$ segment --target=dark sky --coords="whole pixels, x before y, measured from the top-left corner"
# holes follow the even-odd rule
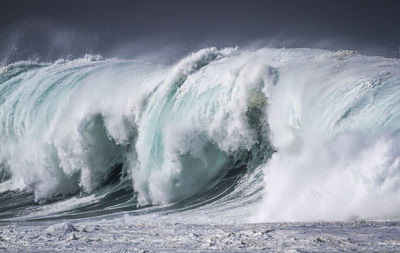
[[[252,44],[280,47],[315,47],[331,49],[355,49],[367,54],[371,54],[398,57],[400,42],[400,1],[388,0],[373,1],[331,0],[281,0],[277,1],[241,0],[201,0],[197,1],[155,0],[140,1],[110,0],[79,0],[48,0],[2,0],[0,8],[0,62],[11,62],[17,60],[31,58],[40,58],[44,60],[51,60],[60,57],[76,57],[88,52],[110,56],[131,57],[136,54],[167,50],[182,53],[208,46],[244,46]]]

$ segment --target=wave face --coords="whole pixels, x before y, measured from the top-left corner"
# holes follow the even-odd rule
[[[0,183],[0,220],[22,220],[97,217],[106,215],[127,214],[137,217],[178,217],[193,222],[210,221],[230,221],[241,218],[245,221],[332,220],[352,218],[400,218],[400,140],[399,136],[400,70],[398,60],[363,56],[351,51],[332,52],[314,49],[270,49],[248,50],[207,48],[192,54],[173,64],[161,64],[148,59],[134,60],[105,59],[90,55],[74,60],[60,60],[54,63],[20,62],[0,68]]]

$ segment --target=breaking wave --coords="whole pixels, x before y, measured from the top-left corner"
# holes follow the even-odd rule
[[[163,64],[147,58],[132,60],[108,59],[92,55],[73,60],[59,60],[53,63],[19,62],[0,68],[0,200],[4,203],[0,208],[0,220],[94,217],[122,213],[143,217],[150,215],[184,217],[192,221],[210,220],[221,221],[242,217],[249,221],[324,220],[358,218],[398,218],[400,203],[400,140],[399,136],[400,70],[397,59],[363,56],[351,51],[334,52],[314,49],[269,49],[207,48],[192,54],[173,64]]]

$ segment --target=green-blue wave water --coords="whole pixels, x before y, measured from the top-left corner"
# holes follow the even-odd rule
[[[357,216],[365,218],[398,218],[400,214],[400,168],[399,129],[400,75],[399,60],[379,57],[363,56],[351,51],[334,52],[315,49],[269,49],[207,48],[191,54],[172,64],[163,64],[155,61],[155,57],[129,60],[107,59],[91,55],[72,60],[59,60],[53,63],[17,62],[0,68],[0,209],[0,220],[66,219],[128,214],[137,217],[185,217],[191,221],[240,221],[333,220]]]

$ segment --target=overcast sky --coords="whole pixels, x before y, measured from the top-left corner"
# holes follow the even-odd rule
[[[400,1],[388,0],[373,1],[307,0],[280,1],[238,0],[220,0],[178,1],[174,0],[140,1],[109,0],[77,1],[73,0],[55,1],[39,0],[35,1],[3,0],[0,7],[0,60],[8,62],[21,59],[38,57],[45,61],[69,55],[73,57],[89,52],[110,56],[130,57],[136,54],[166,49],[182,53],[208,46],[245,46],[250,44],[267,45],[278,47],[315,47],[331,49],[355,49],[367,54],[374,54],[395,57],[399,57],[400,35]]]

